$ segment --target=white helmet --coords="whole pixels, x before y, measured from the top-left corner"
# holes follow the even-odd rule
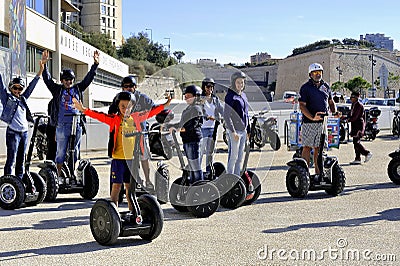
[[[321,64],[317,63],[314,63],[309,66],[309,72],[308,70],[309,75],[312,71],[316,71],[318,70],[323,71],[323,68]]]

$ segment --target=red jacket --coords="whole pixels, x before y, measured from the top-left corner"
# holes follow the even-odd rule
[[[110,132],[115,131],[113,132],[118,132],[121,120],[120,116],[117,114],[108,114],[94,110],[86,109],[84,113],[86,115],[106,124],[110,126]],[[136,128],[140,131],[142,130],[140,123],[143,122],[149,118],[154,116],[164,110],[164,104],[153,107],[150,111],[140,112],[135,112],[131,114],[134,120]],[[117,135],[118,134],[114,134],[114,140],[113,151],[114,151]],[[142,152],[144,149],[142,141],[141,144]]]

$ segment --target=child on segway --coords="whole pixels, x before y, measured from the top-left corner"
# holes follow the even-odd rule
[[[84,107],[75,97],[73,100],[75,107],[86,115],[109,125],[110,127],[110,132],[114,130],[115,133],[113,137],[112,147],[110,147],[112,154],[111,175],[110,179],[112,184],[111,195],[111,200],[117,207],[120,190],[123,182],[125,187],[129,210],[132,210],[132,202],[129,193],[133,150],[134,149],[135,137],[125,137],[125,133],[132,133],[140,130],[140,123],[162,111],[165,106],[169,106],[171,100],[170,96],[166,103],[155,107],[148,112],[130,112],[135,103],[131,97],[131,93],[123,91],[117,95],[116,102],[118,109],[118,114],[108,114],[91,110]]]

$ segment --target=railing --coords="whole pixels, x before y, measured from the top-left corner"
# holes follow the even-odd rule
[[[61,22],[61,29],[65,30],[66,31],[71,34],[80,39],[82,39],[82,33],[74,29],[66,24],[67,23]]]

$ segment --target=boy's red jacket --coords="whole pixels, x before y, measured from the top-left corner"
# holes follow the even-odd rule
[[[121,121],[120,115],[115,114],[108,114],[94,110],[86,109],[84,112],[84,114],[106,124],[110,126],[110,132],[115,131],[113,132],[118,132]],[[164,104],[162,104],[152,108],[150,111],[140,112],[135,112],[130,115],[134,118],[135,126],[139,131],[142,131],[140,123],[143,122],[149,118],[154,116],[161,112],[164,108]],[[114,134],[114,144],[113,148],[115,148],[116,139],[118,134]],[[143,146],[141,141],[141,147],[143,151]]]

